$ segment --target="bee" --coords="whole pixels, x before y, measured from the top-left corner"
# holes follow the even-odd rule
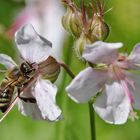
[[[29,83],[29,82],[34,76],[35,70],[32,65],[27,62],[23,62],[20,66],[21,67],[16,66],[7,72],[4,80],[2,80],[2,82],[0,86],[0,109],[4,114],[6,110],[7,110],[10,105],[12,101],[12,99],[14,95],[15,89],[17,89],[18,93],[18,97],[22,100],[26,102],[36,103],[36,100],[33,98],[25,98],[20,96],[21,91],[21,87],[22,88]]]

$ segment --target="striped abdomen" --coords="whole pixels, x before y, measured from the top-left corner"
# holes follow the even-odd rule
[[[9,86],[3,91],[1,91],[0,96],[0,110],[3,112],[5,112],[9,106],[10,105],[14,90],[14,87],[10,86]]]

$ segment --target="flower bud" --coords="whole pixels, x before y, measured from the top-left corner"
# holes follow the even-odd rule
[[[107,24],[101,19],[102,18],[98,16],[94,16],[94,17],[90,24],[89,33],[90,35],[89,36],[91,41],[94,42],[98,40],[104,41],[108,36],[109,34],[109,28]]]
[[[82,56],[83,51],[84,47],[85,44],[89,44],[92,42],[85,36],[87,35],[82,34],[79,39],[77,39],[75,44],[74,49],[78,58],[81,59],[83,59]]]
[[[70,29],[70,19],[72,14],[72,10],[68,7],[66,12],[64,16],[62,17],[62,21],[61,21],[63,26],[66,31],[71,32]]]
[[[56,59],[50,56],[49,58],[48,56],[48,59],[44,61],[39,64],[39,72],[44,76],[42,77],[51,81],[51,82],[55,82],[57,79],[60,72],[60,66],[58,62],[57,63]]]
[[[82,32],[83,26],[82,17],[82,13],[81,13],[78,11],[74,12],[71,16],[70,21],[70,25],[71,33],[76,37],[80,37],[80,36]]]

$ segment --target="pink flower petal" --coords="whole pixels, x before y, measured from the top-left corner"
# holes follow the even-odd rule
[[[114,124],[122,124],[126,122],[128,118],[130,111],[131,106],[130,103],[129,99],[124,92],[124,90],[121,84],[117,82],[114,82],[110,84],[106,84],[103,93],[100,93],[102,94],[98,96],[93,106],[95,110],[103,120],[109,123]]]
[[[88,61],[92,63],[96,63],[94,64],[100,63],[104,63],[109,64],[116,60],[118,56],[118,54],[117,49],[121,48],[123,44],[121,43],[107,43],[99,41],[96,42],[90,45],[85,45],[85,47],[83,53],[83,57]]]
[[[24,102],[24,101],[19,99],[17,105],[18,103],[18,108],[21,113],[25,116],[28,116],[36,120],[42,120],[45,118],[42,117],[40,109],[38,107],[37,103],[32,103]],[[22,95],[22,97],[28,98],[31,97],[29,98],[34,98],[32,94],[32,90],[33,89],[29,88],[27,90],[26,89]]]
[[[132,74],[131,72],[131,75],[129,75],[132,80],[133,78],[135,89],[133,89],[133,96],[134,100],[133,104],[134,108],[140,110],[140,75],[138,74]]]
[[[135,46],[128,58],[128,62],[130,66],[129,66],[132,70],[132,68],[135,69],[139,67],[140,67],[140,43],[136,45]]]
[[[56,86],[51,83],[50,81],[46,80],[41,80],[41,79],[37,81],[35,88],[33,92],[33,96],[34,96],[37,102],[38,108],[40,109],[42,117],[45,119],[47,119],[51,121],[56,121],[60,119],[61,117],[61,111],[57,105],[56,104],[56,94],[57,90]]]
[[[70,84],[66,89],[66,92],[67,90],[69,96],[75,101],[78,102],[87,102],[89,101],[91,97],[95,96],[97,93],[101,88],[104,84],[107,76],[107,72],[106,71],[94,70],[93,68],[89,67],[79,73]]]
[[[40,109],[39,109],[37,104],[35,103],[27,103],[21,100],[18,101],[18,106],[19,110],[21,113],[22,114],[25,116],[29,116],[36,120],[42,120],[45,118],[42,117]]]
[[[22,57],[27,61],[32,63],[36,62],[37,63],[41,62],[47,59],[50,54],[52,43],[48,41],[48,40],[37,34],[32,25],[28,24],[29,25],[26,25],[21,28],[16,32],[15,36],[15,40],[18,48]]]
[[[5,54],[0,54],[0,64],[4,65],[7,69],[10,69],[14,67],[15,65],[16,67],[16,64],[11,57]]]
[[[63,45],[64,37],[65,37],[64,30],[62,26],[60,21],[64,13],[64,11],[63,7],[58,1],[54,0],[41,0],[37,1],[31,0],[27,0],[25,4],[26,4],[26,6],[17,17],[16,19],[7,32],[8,37],[12,37],[19,28],[26,24],[32,24],[36,31],[43,36],[44,36],[53,43],[53,47],[51,52],[51,56],[53,56],[58,59],[61,59],[61,54]]]

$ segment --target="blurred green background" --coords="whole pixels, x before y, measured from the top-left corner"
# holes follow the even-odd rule
[[[62,121],[55,123],[51,123],[43,121],[35,121],[30,118],[22,116],[18,111],[16,107],[11,111],[4,121],[0,123],[0,140],[47,140],[90,140],[90,128],[88,104],[77,104],[68,98],[64,90],[66,85],[68,85],[70,78],[63,72],[62,76],[62,80],[59,86],[59,92],[57,96],[57,101],[63,112],[64,117]],[[113,8],[111,12],[107,13],[105,16],[106,21],[109,25],[111,31],[107,41],[114,42],[123,42],[125,47],[124,47],[123,51],[130,52],[136,43],[140,42],[140,0],[107,0],[107,8]],[[21,10],[25,6],[25,2],[20,0],[0,0],[0,52],[5,53],[16,59],[16,55],[15,47],[14,43],[5,37],[3,30],[9,28],[16,16]],[[96,123],[96,132],[97,140],[140,140],[140,120],[136,120],[135,122],[128,121],[125,125],[117,126],[111,125],[106,123],[102,120],[96,115],[95,117]],[[67,37],[64,44],[63,55],[63,60],[70,66],[72,70],[75,74],[79,72],[84,67],[82,63],[72,54],[72,50],[73,41],[72,37]],[[80,2],[80,0],[76,2]]]

